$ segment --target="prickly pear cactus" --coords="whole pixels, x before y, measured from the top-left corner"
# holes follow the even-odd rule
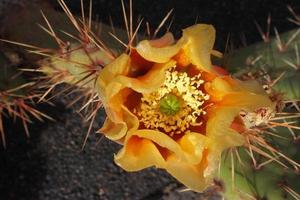
[[[252,77],[258,79],[264,75],[267,75],[275,79],[278,77],[280,78],[276,83],[272,83],[272,87],[279,92],[284,93],[286,99],[295,100],[300,98],[299,82],[300,78],[300,58],[299,54],[300,36],[300,29],[296,29],[280,35],[276,32],[277,36],[267,41],[252,45],[235,51],[227,55],[225,55],[223,65],[228,68],[231,72],[236,73],[236,76],[241,77],[242,75],[261,72],[263,72],[257,76],[257,75]]]
[[[75,16],[66,14],[69,10],[62,0],[60,3],[65,13],[56,11],[49,3],[44,1],[39,3],[31,2],[27,2],[18,7],[15,7],[16,13],[4,12],[5,20],[10,21],[9,25],[1,27],[0,38],[4,45],[5,49],[16,51],[23,55],[25,59],[30,61],[30,65],[25,67],[28,72],[35,77],[35,81],[22,78],[25,76],[13,76],[19,72],[18,67],[6,67],[5,72],[0,74],[0,82],[1,101],[4,106],[7,105],[18,108],[14,98],[7,98],[7,90],[23,86],[19,89],[12,90],[15,92],[22,93],[22,97],[17,100],[26,100],[27,103],[32,102],[26,108],[30,109],[30,113],[24,117],[16,113],[22,120],[28,136],[29,132],[27,125],[30,115],[37,116],[41,120],[40,116],[49,117],[35,109],[34,105],[41,102],[50,101],[55,97],[61,95],[76,94],[76,97],[69,101],[68,107],[79,101],[83,101],[82,106],[78,110],[84,112],[85,120],[91,121],[89,131],[95,116],[101,107],[101,102],[94,90],[95,81],[99,71],[105,65],[115,58],[117,51],[122,49],[118,40],[111,40],[110,32],[112,32],[122,40],[125,36],[124,31],[86,18],[83,24]],[[4,129],[0,122],[0,130],[4,147],[5,145]],[[0,111],[6,116],[4,111],[11,110],[1,106]],[[2,58],[7,59],[0,54],[0,61],[3,65]],[[110,41],[108,46],[104,45],[105,41]],[[9,77],[16,78],[12,81]],[[35,60],[37,64],[32,64]],[[30,91],[25,90],[30,87]],[[5,98],[1,95],[5,93]]]
[[[235,200],[244,199],[271,200],[294,199],[299,199],[300,186],[299,179],[299,166],[295,164],[292,167],[279,156],[271,156],[268,158],[261,156],[255,155],[255,164],[249,154],[251,153],[249,149],[240,148],[231,151],[223,155],[223,160],[220,173],[220,176],[224,183],[224,195],[226,199]],[[283,154],[292,160],[299,163],[299,142],[296,138],[290,137],[289,139],[290,134],[286,131],[282,130],[278,130],[277,136],[267,137],[269,145],[274,147],[279,152]],[[270,153],[260,146],[261,151],[266,151],[265,154]]]
[[[300,64],[299,60],[300,29],[293,30],[289,32],[279,35],[275,29],[276,37],[261,43],[256,44],[235,51],[225,56],[223,64],[229,69],[238,77],[242,79],[256,79],[265,85],[265,89],[269,92],[270,98],[277,102],[277,113],[267,122],[247,130],[253,133],[252,137],[252,141],[246,141],[249,143],[248,148],[231,149],[223,155],[223,159],[220,169],[220,178],[224,184],[224,195],[226,199],[253,199],[262,200],[300,199],[300,164],[300,146],[299,135],[300,115],[299,110],[300,90],[299,86],[300,80]]]
[[[17,54],[10,52],[0,52],[0,61],[1,65],[0,67],[1,71],[0,76],[0,129],[1,141],[4,148],[6,147],[5,128],[6,128],[4,124],[3,119],[5,117],[16,120],[17,117],[21,122],[25,130],[26,135],[29,136],[28,123],[31,123],[33,118],[35,118],[41,121],[45,118],[52,119],[50,117],[40,111],[36,109],[35,104],[40,96],[40,92],[35,82],[30,80],[30,78],[23,73],[18,67],[19,62],[20,60]]]
[[[265,43],[250,46],[225,56],[223,65],[241,79],[256,79],[265,85],[271,99],[278,104],[276,112],[268,113],[268,109],[249,114],[255,118],[263,117],[267,112],[270,117],[254,126],[250,126],[246,133],[248,138],[245,147],[233,148],[223,153],[219,176],[224,188],[224,197],[229,200],[235,200],[254,199],[261,200],[300,199],[299,165],[300,159],[299,155],[300,151],[299,136],[297,132],[299,128],[299,105],[297,101],[300,97],[299,84],[299,72],[300,60],[298,50],[300,31],[296,30],[276,37]],[[116,58],[118,47],[113,45],[106,46],[103,41],[109,41],[113,39],[104,37],[100,41],[93,33],[87,19],[77,20],[70,12],[63,1],[59,1],[67,16],[66,18],[52,10],[47,10],[43,18],[46,25],[42,27],[52,38],[52,46],[55,40],[58,50],[29,46],[33,53],[47,57],[39,62],[39,71],[45,74],[48,88],[40,99],[44,99],[54,87],[62,83],[67,83],[84,92],[83,96],[88,98],[81,109],[85,108],[92,103],[97,102],[96,108],[92,106],[86,119],[94,119],[97,112],[101,105],[100,97],[95,92],[95,82],[99,71],[106,65]],[[73,31],[64,34],[70,38],[65,40],[58,36],[48,21],[68,21],[73,26]],[[244,123],[251,123],[249,120]]]

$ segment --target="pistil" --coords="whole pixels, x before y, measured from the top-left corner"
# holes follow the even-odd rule
[[[209,95],[202,92],[199,86],[204,82],[201,78],[201,74],[191,77],[190,78],[186,72],[176,72],[175,67],[166,71],[166,77],[164,83],[157,91],[147,94],[143,94],[140,107],[134,110],[134,112],[139,118],[140,122],[144,124],[145,127],[149,129],[160,130],[172,135],[173,133],[178,134],[186,131],[191,126],[200,123],[197,120],[200,116],[206,114],[202,107],[204,102],[209,99]]]
[[[170,115],[174,116],[180,109],[180,102],[177,96],[173,94],[168,94],[160,100],[160,105],[159,110],[164,114],[170,116]]]

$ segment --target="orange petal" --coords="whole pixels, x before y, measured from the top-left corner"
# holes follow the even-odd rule
[[[118,165],[127,171],[136,171],[149,167],[154,166],[164,168],[165,164],[164,158],[163,157],[153,142],[149,140],[135,136],[131,136],[126,142],[125,147],[119,151],[117,155],[115,155],[115,161],[117,165]]]
[[[207,145],[206,141],[207,139],[205,136],[199,133],[191,132],[187,133],[178,141],[178,143],[182,150],[183,151],[184,151],[186,157],[186,161],[190,164],[197,164],[201,162],[203,152]]]
[[[173,44],[175,40],[174,41],[174,37],[172,33],[168,32],[165,35],[158,39],[151,40],[149,41],[151,45],[151,46],[159,48],[171,45]]]
[[[132,78],[125,76],[121,75],[112,80],[110,84],[119,84],[121,88],[122,87],[130,88],[134,90],[135,91],[142,93],[148,93],[152,92],[156,90],[164,83],[165,77],[165,71],[170,68],[174,66],[175,66],[176,62],[172,60],[171,60],[167,62],[162,64],[154,64],[152,68],[144,75],[136,78]]]
[[[191,132],[184,135],[179,141],[175,141],[167,135],[158,131],[150,130],[139,130],[135,131],[131,131],[127,137],[123,147],[115,157],[115,162],[124,169],[128,171],[134,171],[153,166],[165,169],[181,182],[188,187],[201,192],[207,185],[208,179],[203,175],[206,168],[208,169],[206,161],[206,154],[202,154],[206,151],[207,145],[206,136],[196,133]],[[168,153],[165,158],[159,150],[161,148],[167,149]]]
[[[206,82],[205,84],[205,88],[206,92],[210,95],[212,101],[221,101],[224,96],[230,92],[234,91],[233,90],[230,84],[221,77],[216,77],[210,82]]]
[[[197,165],[192,165],[183,161],[178,158],[174,156],[170,156],[167,161],[167,163],[166,168],[169,173],[178,180],[189,188],[195,191],[201,192],[205,189],[210,185],[209,181],[206,180],[203,174],[203,165],[204,164],[200,163]]]
[[[101,129],[100,129],[96,132],[100,132],[102,133],[108,138],[115,141],[122,139],[126,134],[128,131],[137,130],[139,125],[139,122],[136,116],[131,113],[125,106],[122,106],[122,120],[118,121],[112,121],[112,118],[107,117]]]
[[[149,61],[151,61],[157,63],[163,63],[168,62],[171,58],[177,54],[186,42],[185,43],[185,39],[181,38],[176,44],[170,46],[158,47],[153,46],[149,40],[144,40],[139,43],[136,48],[136,51],[144,58]]]
[[[213,48],[214,43],[215,39],[215,30],[212,25],[200,24],[196,25],[192,26],[183,30],[183,35],[181,39],[175,44],[170,46],[158,47],[151,45],[151,41],[146,40],[142,41],[137,45],[136,49],[139,54],[147,60],[158,63],[163,63],[168,61],[174,56],[179,53],[182,48],[190,62],[201,70],[208,71],[213,71],[211,61],[211,54],[214,53]]]
[[[129,62],[130,62],[130,58],[128,55],[124,54],[122,54],[112,62],[106,66],[100,71],[97,81],[97,87],[101,97],[113,96],[114,94],[114,92],[111,93],[109,90],[107,94],[105,90],[106,87],[116,76],[121,75],[127,75],[129,71],[130,67]]]
[[[230,147],[240,146],[244,144],[245,141],[243,136],[238,133],[232,129],[230,127],[234,119],[239,113],[241,109],[242,108],[236,107],[219,107],[221,108],[216,108],[211,114],[210,112],[210,116],[207,122],[206,131],[206,135],[210,138],[212,142],[210,144],[214,146],[214,151],[220,151],[220,152]]]
[[[231,106],[238,107],[241,109],[243,109],[253,111],[259,108],[264,107],[268,107],[275,108],[275,104],[271,101],[267,95],[261,95],[253,93],[245,92],[235,92],[225,95],[221,102],[219,102],[219,105],[222,106]]]
[[[213,53],[213,47],[215,40],[215,30],[213,26],[211,25],[201,24],[197,24],[195,25],[187,28],[183,30],[183,37],[186,41],[187,39],[187,44],[185,44],[184,49],[185,52],[190,59],[192,64],[199,68],[200,70],[207,71],[212,71],[211,56],[212,51]]]
[[[244,91],[266,96],[268,96],[263,88],[261,84],[254,80],[243,81],[235,80],[236,84],[235,83],[234,90],[237,91]]]

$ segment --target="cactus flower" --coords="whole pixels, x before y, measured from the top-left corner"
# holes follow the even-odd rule
[[[121,55],[107,65],[100,71],[97,81],[97,89],[102,99],[107,116],[103,126],[99,131],[108,138],[123,145],[122,149],[115,155],[115,163],[127,171],[136,171],[153,166],[164,169],[179,181],[189,188],[195,191],[202,191],[212,184],[218,168],[222,152],[229,148],[243,145],[245,141],[243,131],[246,127],[240,115],[240,111],[252,113],[261,108],[274,108],[274,105],[260,85],[254,81],[240,81],[233,78],[222,70],[212,65],[210,56],[218,53],[213,48],[215,37],[215,29],[210,25],[198,24],[183,30],[182,36],[179,40],[175,41],[171,33],[165,34],[162,38],[154,40],[145,40],[138,43],[136,47],[132,47],[130,53]]]

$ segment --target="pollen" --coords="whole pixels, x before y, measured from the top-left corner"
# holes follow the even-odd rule
[[[180,72],[175,70],[175,66],[165,72],[165,80],[161,87],[156,91],[151,93],[143,94],[141,101],[140,107],[134,110],[134,113],[138,116],[141,123],[143,123],[146,128],[163,131],[172,135],[181,133],[187,131],[190,126],[200,124],[197,120],[200,116],[205,114],[203,107],[203,103],[209,99],[209,95],[202,92],[200,88],[204,81],[201,78],[201,74],[191,77],[190,78],[186,72]]]

